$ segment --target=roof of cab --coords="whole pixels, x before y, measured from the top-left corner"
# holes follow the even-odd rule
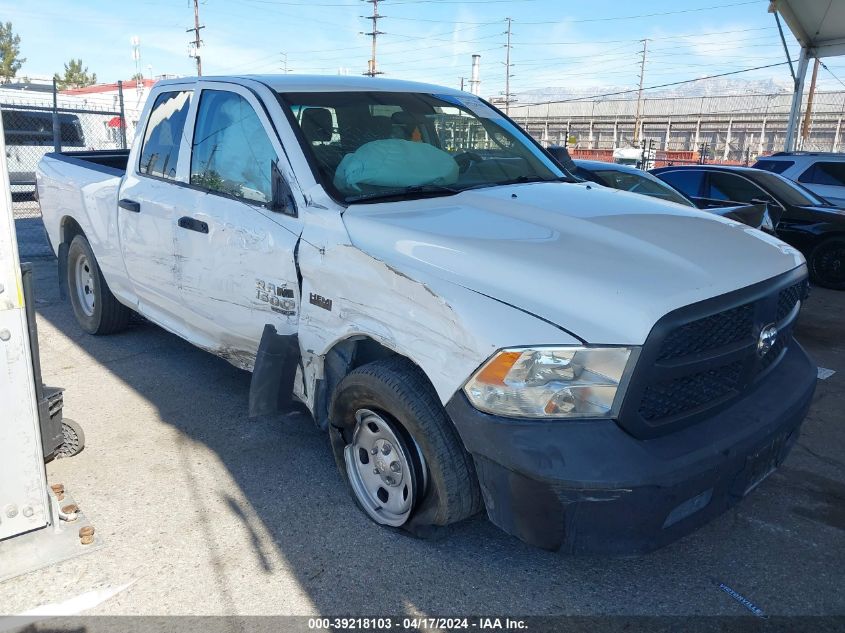
[[[194,83],[200,80],[205,81],[239,82],[239,80],[252,80],[262,83],[279,92],[344,92],[348,91],[365,92],[409,92],[460,95],[469,94],[456,89],[429,84],[400,80],[359,76],[272,74],[266,75],[237,75],[190,77],[162,80],[157,85]]]

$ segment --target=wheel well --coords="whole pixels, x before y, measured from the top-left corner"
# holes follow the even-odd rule
[[[60,297],[64,300],[68,298],[67,277],[67,257],[69,246],[73,239],[78,235],[84,235],[84,232],[76,220],[69,216],[65,216],[62,220],[60,226],[60,242],[57,249],[58,261],[58,276]]]
[[[314,415],[317,425],[324,430],[328,428],[330,402],[335,389],[340,382],[348,373],[361,366],[379,360],[402,355],[367,336],[357,336],[337,342],[324,356],[324,373],[323,378],[318,380],[316,385]]]
[[[62,243],[70,244],[70,243],[76,235],[85,235],[80,225],[71,216],[66,216],[62,221],[60,234]]]

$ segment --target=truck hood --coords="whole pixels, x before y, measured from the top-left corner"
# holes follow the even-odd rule
[[[354,246],[412,277],[414,270],[421,270],[506,303],[554,323],[587,342],[595,344],[642,344],[656,321],[674,309],[771,278],[803,264],[803,258],[795,249],[764,233],[705,212],[639,195],[592,185],[565,183],[536,183],[466,191],[453,196],[387,203],[351,205],[342,216]],[[534,345],[549,341],[525,341]]]

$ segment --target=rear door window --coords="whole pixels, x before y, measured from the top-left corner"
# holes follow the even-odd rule
[[[773,173],[780,174],[790,167],[794,165],[794,161],[782,160],[759,160],[754,165],[755,168],[762,169]]]
[[[658,177],[671,185],[689,197],[699,197],[701,194],[701,187],[704,174],[702,170],[679,170],[659,173]]]
[[[707,192],[704,197],[708,199],[739,202],[745,203],[757,199],[768,197],[766,193],[759,187],[743,177],[734,174],[719,172],[709,172]]]
[[[840,186],[845,186],[845,162],[817,162],[808,169],[798,178],[798,182],[809,184]]]
[[[190,103],[191,92],[187,91],[163,92],[156,99],[150,113],[143,141],[138,169],[139,173],[160,178],[175,179],[177,171],[179,151]]]

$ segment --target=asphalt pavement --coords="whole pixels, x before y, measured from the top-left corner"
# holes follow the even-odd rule
[[[814,289],[799,320],[798,337],[819,365],[837,372],[820,382],[802,436],[786,463],[735,508],[680,541],[651,554],[626,558],[574,557],[534,549],[505,534],[479,516],[453,527],[438,541],[418,540],[372,524],[349,499],[331,456],[328,440],[301,410],[251,421],[246,414],[250,375],[152,325],[142,323],[119,335],[94,337],[81,333],[66,302],[59,301],[54,259],[35,262],[38,326],[45,383],[65,387],[65,414],[83,425],[88,443],[80,455],[48,464],[49,483],[61,482],[90,517],[104,546],[86,555],[0,583],[0,613],[13,614],[95,592],[115,595],[91,608],[90,614],[397,614],[748,615],[747,607],[719,586],[726,585],[769,615],[845,615],[842,587],[845,540],[845,293]]]

